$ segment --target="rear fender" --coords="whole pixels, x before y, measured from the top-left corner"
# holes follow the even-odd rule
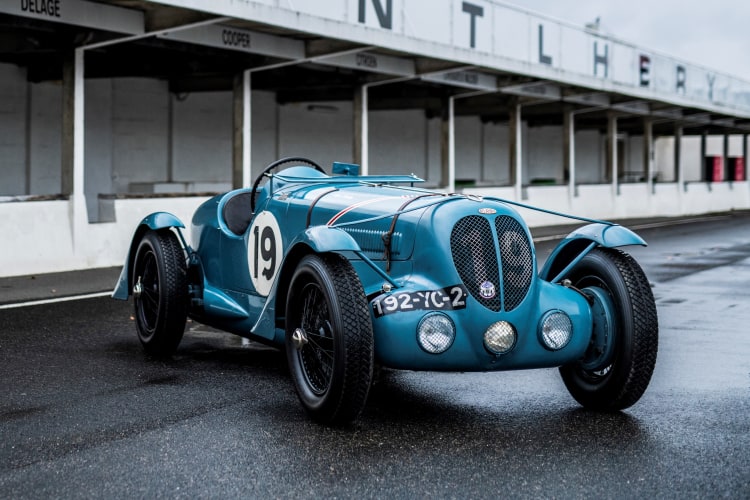
[[[149,230],[158,230],[162,229],[175,228],[182,243],[184,248],[187,248],[185,240],[180,230],[185,228],[184,224],[173,214],[166,212],[155,212],[145,217],[138,225],[133,236],[125,263],[111,296],[112,298],[120,300],[128,300],[132,286],[129,269],[132,267],[137,248],[145,232]]]
[[[646,246],[647,244],[642,238],[632,231],[622,226],[599,223],[594,223],[582,227],[572,232],[558,244],[545,263],[540,273],[540,278],[549,281],[557,281],[562,276],[591,250],[597,246],[612,248],[631,245],[637,245]]]

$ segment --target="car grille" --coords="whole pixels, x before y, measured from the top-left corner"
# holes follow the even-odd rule
[[[533,260],[530,240],[520,223],[510,216],[497,216],[494,221],[497,239],[493,235],[490,219],[480,216],[468,216],[459,220],[452,229],[450,245],[454,264],[459,275],[472,296],[481,304],[491,310],[497,312],[501,310],[510,311],[518,307],[528,293],[533,275]],[[502,294],[498,289],[502,274]]]

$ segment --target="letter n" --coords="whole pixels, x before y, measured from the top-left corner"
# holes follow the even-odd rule
[[[371,0],[376,13],[380,27],[387,29],[392,29],[392,21],[393,17],[392,12],[392,0],[386,0],[386,6],[384,9],[380,0]],[[358,19],[359,23],[365,23],[366,0],[359,0],[359,12]]]

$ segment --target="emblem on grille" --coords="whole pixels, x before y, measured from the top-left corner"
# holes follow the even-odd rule
[[[481,298],[487,299],[491,299],[495,297],[496,293],[495,285],[489,281],[484,281],[480,286],[479,290]]]
[[[497,211],[493,208],[488,208],[484,207],[486,208],[481,208],[479,209],[479,213],[484,214],[495,214],[496,212]]]

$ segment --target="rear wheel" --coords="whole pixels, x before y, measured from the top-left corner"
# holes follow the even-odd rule
[[[135,316],[138,337],[147,352],[157,355],[171,355],[175,351],[183,336],[188,310],[188,287],[186,266],[184,253],[175,234],[168,230],[153,231],[149,230],[144,235],[137,249],[132,276]]]
[[[327,424],[344,424],[355,420],[364,407],[373,377],[374,351],[373,334],[369,311],[363,288],[351,264],[344,258],[335,254],[307,255],[301,260],[293,276],[287,301],[286,351],[290,370],[298,396],[307,413],[315,420]]]
[[[566,278],[588,297],[591,304],[594,323],[592,341],[583,359],[560,368],[563,381],[573,397],[586,408],[598,410],[621,410],[634,404],[644,393],[650,381],[655,366],[658,344],[658,322],[654,298],[648,281],[639,264],[629,255],[617,249],[597,248],[587,254]]]

